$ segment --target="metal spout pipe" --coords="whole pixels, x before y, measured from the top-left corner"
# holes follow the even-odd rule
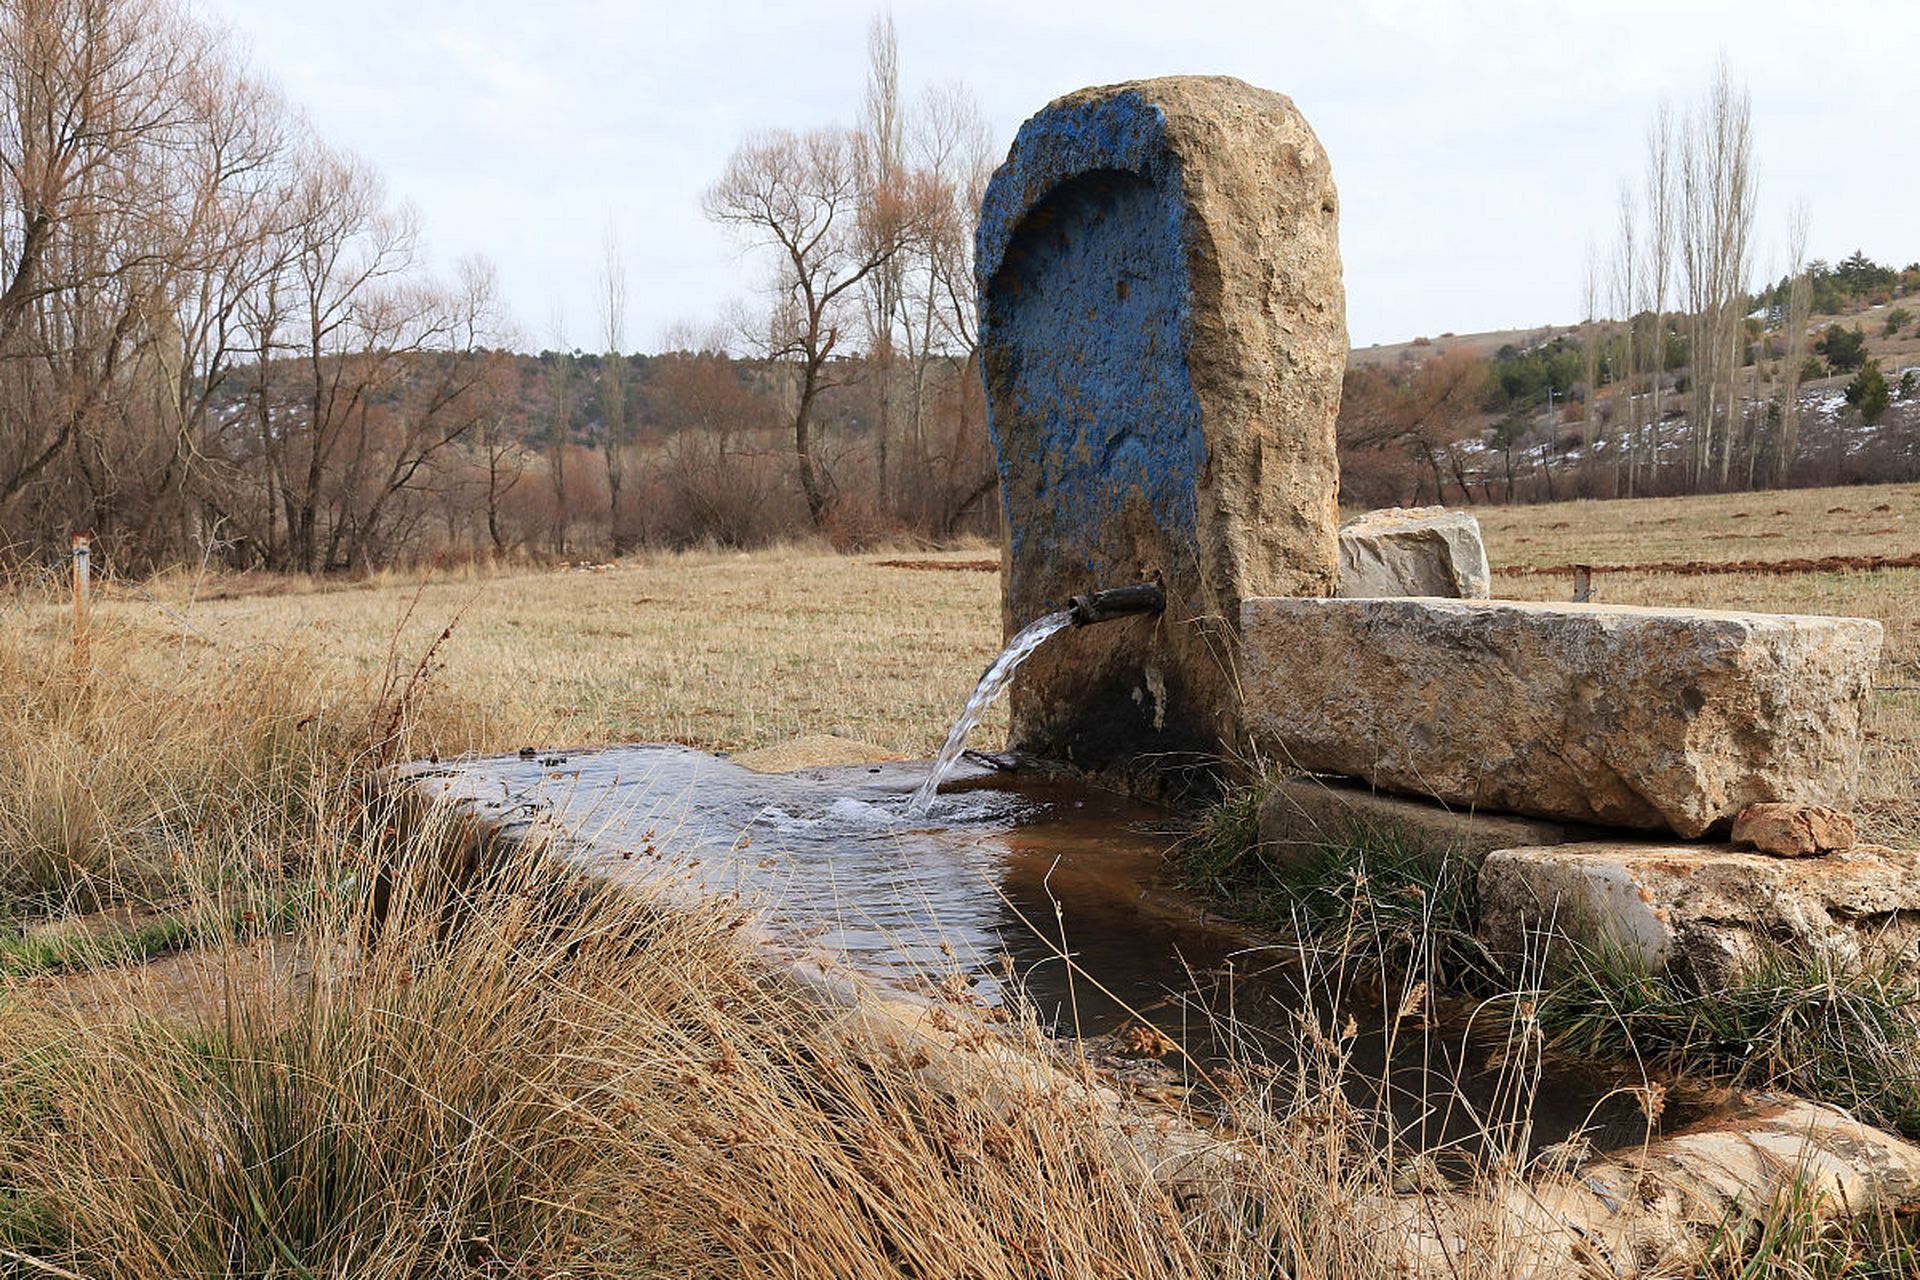
[[[1071,597],[1067,605],[1073,626],[1081,627],[1129,615],[1159,613],[1165,608],[1164,592],[1158,583],[1142,582]]]

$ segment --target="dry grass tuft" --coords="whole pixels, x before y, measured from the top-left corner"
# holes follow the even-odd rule
[[[157,669],[127,636],[105,629],[93,638],[93,675],[83,684],[72,677],[64,651],[11,633],[0,633],[0,685],[17,694],[0,711],[0,886],[13,898],[76,907],[176,891],[201,877],[227,878],[245,867],[189,862],[189,853],[217,848],[226,853],[257,849],[259,858],[276,858],[292,824],[305,818],[352,757],[351,730],[329,701],[317,672],[295,651],[260,650],[229,664],[167,663]]]
[[[924,1277],[1376,1275],[1385,1258],[1363,1206],[1394,1181],[1340,1087],[1340,1044],[1316,1032],[1320,1068],[1312,1074],[1235,1078],[1229,1152],[1205,1182],[1127,1141],[1110,1116],[990,1054],[970,1071],[933,1071],[908,1042],[855,1032],[840,1011],[803,998],[750,959],[712,915],[656,914],[632,896],[596,894],[529,852],[481,877],[456,877],[461,835],[432,821],[384,853],[393,891],[377,921],[360,895],[319,896],[307,924],[313,968],[293,979],[242,950],[217,979],[221,992],[180,1017],[79,1018],[57,1007],[16,1007],[4,1022],[1,1248],[48,1274],[425,1277],[470,1275]],[[314,868],[315,882],[338,883],[336,869]]]
[[[625,1121],[614,1086],[636,1017],[670,1018],[681,964],[696,952],[721,965],[726,951],[697,944],[703,926],[684,916],[669,924],[613,902],[592,903],[533,871],[468,890],[458,930],[446,929],[439,843],[430,835],[405,846],[413,860],[373,945],[360,901],[341,900],[308,920],[313,968],[295,978],[244,953],[212,979],[225,990],[185,1017],[83,1020],[42,1012],[11,1026],[5,1182],[14,1188],[11,1248],[70,1271],[137,1276],[634,1274],[628,1238],[603,1227],[624,1218],[630,1190],[614,1152]]]

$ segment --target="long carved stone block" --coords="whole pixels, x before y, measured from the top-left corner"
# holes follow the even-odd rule
[[[984,196],[976,249],[982,366],[1006,519],[1005,627],[1009,635],[1080,593],[1157,576],[1168,599],[1165,613],[1062,634],[1024,666],[1012,693],[1012,746],[1095,769],[1216,761],[1238,741],[1237,707],[1228,675],[1239,601],[1249,596],[1334,590],[1337,469],[1334,431],[1347,343],[1334,185],[1326,152],[1288,98],[1226,77],[1170,77],[1081,90],[1056,100],[1024,123]]]
[[[1871,620],[1611,606],[1431,599],[1260,598],[1243,604],[1241,677],[1247,723],[1255,745],[1283,765],[1362,778],[1382,788],[1429,796],[1451,805],[1700,836],[1757,802],[1786,801],[1850,809],[1857,785],[1863,713],[1883,635]]]

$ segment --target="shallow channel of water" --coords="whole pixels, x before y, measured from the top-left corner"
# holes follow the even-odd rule
[[[568,858],[630,884],[686,894],[736,894],[759,910],[770,944],[904,988],[946,982],[990,1005],[1008,1000],[1014,982],[1044,1020],[1063,1034],[1103,1037],[1145,1018],[1205,1063],[1255,1054],[1285,1068],[1295,1059],[1303,1008],[1325,1030],[1353,1025],[1344,1085],[1357,1105],[1387,1111],[1404,1139],[1417,1147],[1478,1146],[1480,1135],[1516,1114],[1531,1115],[1533,1148],[1582,1132],[1600,1150],[1639,1143],[1648,1124],[1627,1092],[1642,1079],[1625,1066],[1511,1063],[1499,1015],[1453,1008],[1434,1024],[1388,1016],[1375,995],[1341,992],[1338,975],[1307,976],[1290,953],[1217,916],[1169,882],[1163,854],[1170,841],[1166,814],[1073,782],[966,767],[926,814],[910,815],[908,805],[927,772],[926,763],[838,767],[765,775],[704,753],[675,746],[636,746],[531,758],[485,758],[435,766],[422,777],[511,835],[543,831]],[[1666,1116],[1668,1126],[1687,1118],[1676,1106]]]

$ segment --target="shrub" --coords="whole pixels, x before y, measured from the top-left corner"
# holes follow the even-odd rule
[[[1845,399],[1859,414],[1862,422],[1867,425],[1876,424],[1884,414],[1889,405],[1890,395],[1888,385],[1876,360],[1868,360],[1846,389]]]
[[[1857,327],[1849,330],[1837,324],[1831,324],[1821,339],[1815,343],[1814,350],[1824,356],[1834,372],[1847,372],[1859,369],[1866,360],[1864,333]]]
[[[1570,391],[1584,376],[1584,349],[1578,339],[1564,335],[1525,350],[1510,344],[1502,347],[1489,362],[1489,378],[1481,407],[1489,413],[1545,405],[1552,396],[1564,403]]]
[[[1891,308],[1884,319],[1883,336],[1892,337],[1912,320],[1912,314],[1904,308],[1900,307]]]

